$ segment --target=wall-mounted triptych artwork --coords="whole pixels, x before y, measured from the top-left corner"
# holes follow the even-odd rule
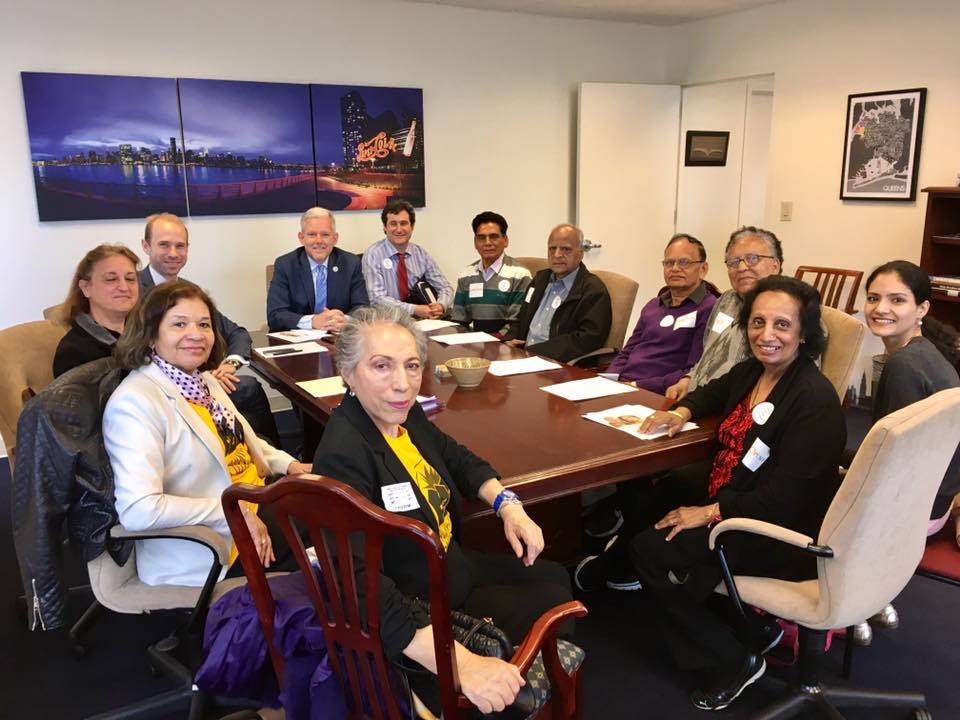
[[[40,221],[121,218],[138,218],[163,210],[181,215],[231,215],[300,212],[316,204],[337,211],[381,208],[392,197],[401,197],[421,208],[425,203],[422,91],[418,89],[42,73],[21,73]]]

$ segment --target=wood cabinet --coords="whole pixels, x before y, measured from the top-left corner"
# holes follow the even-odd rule
[[[920,265],[929,275],[945,275],[960,276],[960,187],[926,187],[921,190],[927,194],[927,208],[923,234]],[[934,291],[931,301],[931,315],[960,329],[960,297],[953,297],[941,292]]]

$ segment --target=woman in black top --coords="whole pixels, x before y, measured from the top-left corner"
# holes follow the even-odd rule
[[[79,365],[111,355],[114,344],[122,332],[127,315],[139,298],[139,284],[137,275],[138,257],[128,248],[121,245],[102,244],[88,252],[78,265],[66,300],[68,321],[72,326],[58,345],[53,362],[53,373],[56,377]]]

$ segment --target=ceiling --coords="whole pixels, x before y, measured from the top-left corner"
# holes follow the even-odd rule
[[[455,6],[486,10],[507,11],[551,16],[639,23],[657,25],[672,25],[710,16],[719,15],[771,3],[778,0],[403,0],[409,2]]]

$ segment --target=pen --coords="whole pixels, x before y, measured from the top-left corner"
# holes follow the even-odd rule
[[[273,350],[269,350],[261,351],[261,355],[262,354],[268,357],[271,357],[279,355],[291,354],[298,353],[302,352],[300,348],[285,348],[283,349]]]

